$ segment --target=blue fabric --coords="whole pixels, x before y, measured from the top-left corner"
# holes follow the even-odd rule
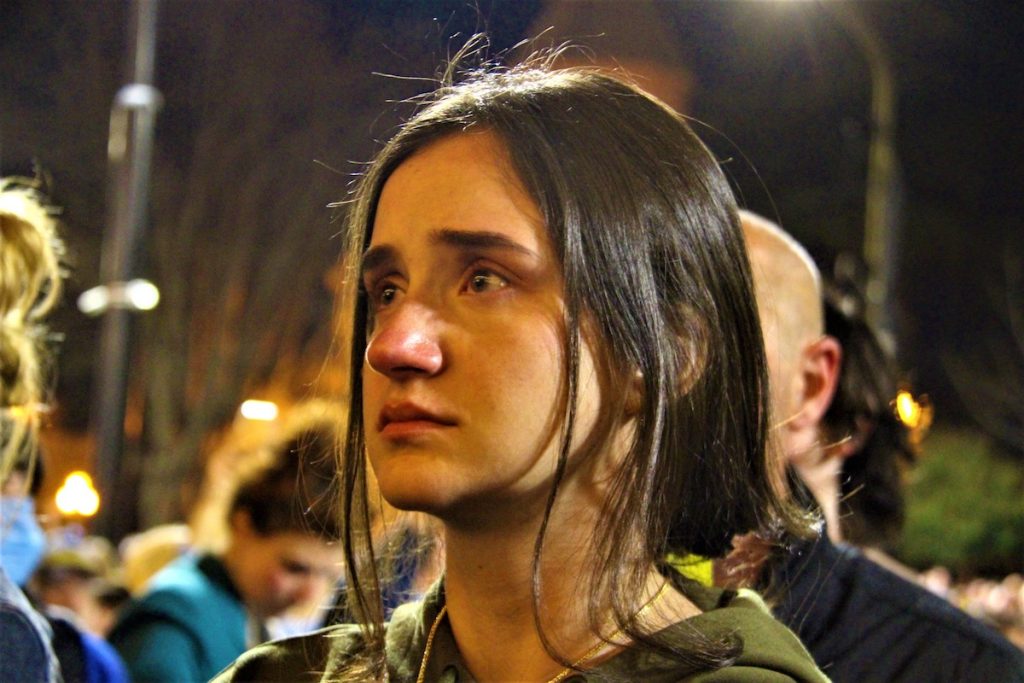
[[[100,638],[82,630],[81,635],[83,649],[85,656],[85,677],[86,683],[131,683],[125,664],[112,645]]]
[[[0,500],[0,566],[6,571],[9,578],[18,586],[25,586],[46,551],[46,538],[36,519],[33,499],[25,496],[2,496]]]
[[[188,555],[178,559],[155,576],[147,593],[136,603],[127,608],[110,635],[110,640],[124,659],[134,682],[167,681],[177,683],[192,681],[207,681],[246,650],[246,632],[247,614],[222,565],[210,556],[199,558]]]
[[[64,683],[129,683],[130,679],[125,664],[110,644],[78,626],[76,615],[69,610],[59,607],[51,607],[46,610],[45,615],[53,633],[52,645],[59,662]]]

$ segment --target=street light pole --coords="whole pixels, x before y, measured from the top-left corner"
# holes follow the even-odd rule
[[[823,2],[822,4],[860,48],[870,70],[871,96],[871,126],[867,168],[863,254],[868,272],[866,291],[868,321],[892,351],[896,352],[895,319],[893,307],[900,228],[898,185],[898,165],[894,142],[896,115],[896,88],[891,66],[884,44],[852,2]]]
[[[145,225],[155,120],[162,96],[152,85],[154,66],[157,0],[132,0],[127,82],[116,94],[111,114],[108,147],[109,180],[108,195],[108,219],[100,267],[100,281],[111,292],[123,290],[133,276]],[[110,538],[118,538],[125,532],[124,493],[119,487],[124,436],[124,422],[132,306],[112,298],[103,315],[92,420],[97,443],[97,468],[99,488],[104,502],[95,531]]]

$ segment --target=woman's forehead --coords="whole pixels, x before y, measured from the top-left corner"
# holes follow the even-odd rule
[[[498,136],[489,131],[473,131],[445,136],[426,145],[404,160],[387,179],[379,196],[369,246],[411,240],[417,233],[474,232],[503,235],[538,253],[549,249],[549,239],[540,210],[514,171],[504,144]]]

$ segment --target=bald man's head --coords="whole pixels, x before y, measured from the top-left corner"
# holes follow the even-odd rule
[[[804,349],[822,336],[824,329],[820,275],[812,260],[802,246],[775,224],[761,217],[746,211],[741,211],[740,216],[753,272],[756,295],[765,341],[777,418],[786,419],[793,409],[790,386],[798,369],[798,361]]]
[[[778,327],[778,333],[791,341],[812,341],[824,333],[823,309],[820,273],[805,249],[788,234],[772,222],[746,211],[741,211],[741,220],[754,276],[757,300],[762,310],[762,321]]]
[[[824,334],[823,307],[819,272],[805,250],[791,237],[774,224],[753,214],[741,211],[741,222],[747,243],[768,359],[774,413],[780,443],[788,461],[819,504],[833,540],[840,540],[839,507],[841,464],[842,451],[824,442],[822,422],[835,394],[843,352],[837,340]]]

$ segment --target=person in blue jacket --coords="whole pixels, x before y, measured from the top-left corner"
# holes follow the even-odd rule
[[[238,487],[229,509],[230,538],[223,554],[186,554],[155,575],[142,599],[127,608],[109,636],[127,663],[133,680],[174,682],[207,681],[249,647],[269,639],[263,621],[307,601],[330,586],[337,576],[340,557],[331,543],[337,534],[332,494],[334,466],[330,450],[335,435],[330,429],[316,424],[293,433],[272,447],[272,462]]]

